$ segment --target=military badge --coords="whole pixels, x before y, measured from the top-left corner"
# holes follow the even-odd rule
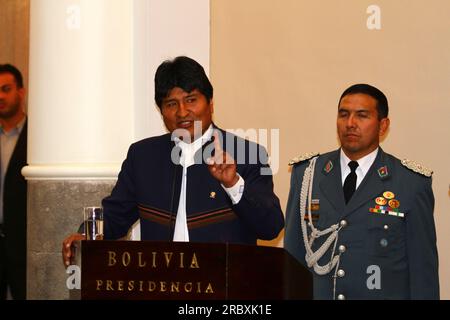
[[[400,201],[395,199],[394,200],[395,195],[392,191],[387,191],[383,193],[383,197],[377,197],[375,200],[376,205],[373,207],[369,208],[369,212],[379,214],[385,214],[395,216],[402,218],[404,218],[405,214],[399,210],[400,205]],[[385,205],[387,204],[388,206]]]
[[[314,211],[318,211],[320,208],[320,200],[318,199],[313,199],[312,198],[311,203],[310,211],[306,212],[305,215],[304,220],[306,221],[310,221],[309,217],[308,212],[311,212],[311,218],[312,222],[316,222],[319,218],[319,214],[316,212]]]
[[[393,208],[391,209],[396,209],[400,207],[400,203],[399,201],[395,199],[390,199],[388,203],[389,207]]]
[[[327,174],[332,171],[333,167],[333,163],[330,159],[326,164],[324,168],[325,173],[327,173]]]
[[[317,221],[318,221],[319,217],[319,214],[315,213],[311,213],[311,219],[313,223]],[[306,212],[304,219],[306,221],[310,221],[309,216],[308,212],[307,214]]]
[[[399,217],[404,218],[404,213],[398,211],[398,209],[394,211],[390,207],[382,206],[378,206],[378,205],[373,208],[369,208],[369,212],[373,213],[384,214],[395,216]]]
[[[384,178],[388,177],[389,173],[388,175],[388,170],[387,166],[384,166],[378,169],[378,173],[379,177],[383,179]]]
[[[393,192],[387,191],[383,193],[384,198],[388,199],[389,200],[394,198],[395,196],[395,194]]]
[[[318,211],[320,208],[320,200],[318,199],[312,199],[311,202],[311,211]]]
[[[216,197],[216,192],[210,192],[210,197],[211,199],[215,199]]]
[[[377,197],[375,200],[376,204],[379,205],[385,205],[387,204],[387,200],[383,197]]]

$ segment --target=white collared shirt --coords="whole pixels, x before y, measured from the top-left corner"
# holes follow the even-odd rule
[[[0,224],[3,223],[3,204],[4,186],[4,182],[7,169],[11,158],[20,135],[23,129],[26,120],[25,116],[16,126],[8,132],[4,132],[3,128],[0,125],[0,154],[1,168],[0,173],[1,177],[0,206]]]
[[[186,201],[187,181],[187,168],[196,163],[194,157],[196,153],[207,141],[211,140],[213,133],[213,128],[211,124],[210,126],[200,138],[189,144],[178,139],[174,140],[176,144],[182,151],[180,159],[180,163],[183,168],[181,190],[175,226],[173,241],[188,242],[189,240],[189,233],[187,223]],[[237,204],[241,199],[244,187],[244,182],[243,178],[239,176],[239,180],[233,187],[229,188],[222,186],[229,196],[233,204]]]
[[[374,162],[376,158],[379,148],[376,149],[364,157],[357,160],[358,164],[356,171],[357,178],[356,189],[357,189],[367,173]],[[343,185],[347,176],[351,171],[351,170],[348,164],[351,160],[345,154],[341,148],[340,153],[340,161],[341,171],[342,185]]]

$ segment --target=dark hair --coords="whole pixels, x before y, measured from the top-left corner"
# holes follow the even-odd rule
[[[384,93],[378,89],[370,85],[366,84],[355,84],[346,89],[342,94],[339,100],[339,104],[344,97],[348,95],[355,94],[365,94],[370,96],[376,100],[377,102],[378,119],[380,120],[388,117],[389,108],[387,99]]]
[[[213,88],[202,66],[194,60],[185,56],[179,56],[172,60],[165,60],[158,68],[155,75],[155,102],[161,110],[163,99],[167,97],[173,88],[178,87],[189,93],[196,89],[206,97],[208,103],[210,102],[213,96]]]
[[[23,78],[21,72],[14,66],[10,64],[0,64],[0,74],[2,74],[9,73],[13,75],[15,79],[17,87],[19,88],[23,88]]]

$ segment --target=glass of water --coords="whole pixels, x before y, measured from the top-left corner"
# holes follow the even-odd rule
[[[86,237],[86,240],[103,240],[103,207],[83,207],[84,221],[84,233]]]

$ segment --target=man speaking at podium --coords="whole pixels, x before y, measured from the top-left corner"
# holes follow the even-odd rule
[[[140,218],[141,240],[211,242],[223,242],[247,244],[256,244],[257,239],[270,240],[276,237],[285,225],[278,197],[273,193],[273,181],[266,151],[262,146],[236,136],[217,127],[213,122],[213,88],[201,65],[190,58],[181,56],[169,61],[165,61],[158,67],[155,77],[155,99],[169,133],[164,135],[150,138],[132,144],[124,161],[117,182],[110,195],[103,200],[105,227],[105,239],[118,239],[124,237],[135,222]],[[69,264],[72,241],[85,238],[80,234],[73,234],[63,241],[63,258],[65,265]]]

